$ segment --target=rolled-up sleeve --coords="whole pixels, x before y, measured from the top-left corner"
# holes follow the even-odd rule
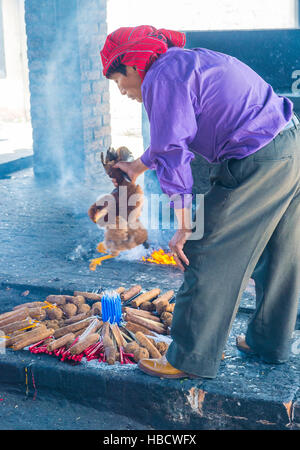
[[[191,95],[187,84],[179,81],[169,80],[162,79],[152,83],[143,90],[143,100],[145,108],[147,112],[150,124],[150,145],[141,158],[142,162],[150,169],[155,169],[159,180],[162,191],[173,199],[175,195],[179,199],[170,204],[176,208],[189,207],[191,203],[193,180],[190,164],[195,155],[189,150],[188,146],[193,140],[197,132],[197,123]]]

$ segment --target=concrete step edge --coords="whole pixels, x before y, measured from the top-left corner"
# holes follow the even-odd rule
[[[275,401],[263,400],[254,396],[246,398],[241,395],[232,395],[231,391],[219,393],[211,389],[209,380],[167,380],[149,376],[141,372],[136,366],[130,365],[123,366],[119,365],[111,366],[104,364],[97,367],[85,363],[73,366],[69,363],[63,363],[54,357],[47,355],[33,355],[26,350],[17,352],[7,349],[5,354],[0,356],[0,382],[16,386],[25,393],[27,387],[33,396],[35,384],[38,396],[39,390],[50,390],[69,399],[99,409],[108,408],[112,411],[135,419],[143,423],[153,426],[168,429],[293,429],[292,408],[288,411],[290,405]]]

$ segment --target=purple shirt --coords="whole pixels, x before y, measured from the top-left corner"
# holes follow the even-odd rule
[[[147,72],[142,85],[142,98],[150,123],[150,145],[140,159],[149,169],[155,169],[163,192],[169,195],[178,194],[191,194],[193,181],[190,163],[194,156],[190,149],[199,154],[212,163],[219,163],[230,158],[240,159],[257,151],[268,143],[282,130],[292,117],[292,103],[286,98],[277,95],[269,84],[248,66],[237,59],[228,55],[202,48],[198,48],[190,50],[173,47],[155,61]],[[190,206],[190,201],[186,201],[184,206]],[[174,202],[176,207],[181,207],[181,204]]]

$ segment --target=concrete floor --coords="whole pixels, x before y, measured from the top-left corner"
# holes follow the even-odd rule
[[[25,350],[16,352],[8,348],[5,354],[0,354],[0,398],[8,398],[8,412],[10,416],[4,424],[11,427],[15,416],[16,426],[47,427],[72,427],[73,413],[65,411],[66,417],[62,423],[55,423],[56,418],[61,417],[65,408],[74,406],[74,412],[80,411],[80,405],[84,406],[82,426],[97,426],[95,413],[105,411],[108,421],[111,413],[131,419],[136,426],[142,425],[156,429],[193,429],[197,430],[214,429],[267,429],[271,430],[286,429],[298,429],[300,425],[300,406],[299,399],[300,362],[298,355],[292,353],[289,363],[284,365],[272,365],[263,363],[255,357],[249,358],[240,353],[235,346],[235,335],[245,332],[249,314],[239,312],[232,328],[225,350],[225,359],[222,363],[217,377],[213,380],[198,379],[167,380],[148,376],[142,372],[134,365],[122,365],[118,363],[112,366],[94,361],[87,362],[83,360],[80,364],[61,363],[56,357],[45,355],[34,355]],[[1,312],[23,302],[22,289],[3,287],[0,291]],[[26,297],[28,301],[43,300],[49,292],[32,289]],[[26,420],[25,411],[37,412],[37,402],[41,405],[41,423],[33,417],[31,426]],[[13,411],[12,403],[15,397],[10,397],[11,389],[20,395],[22,409]],[[88,410],[95,418],[89,422],[83,418],[88,419]],[[44,414],[47,405],[51,409],[48,418]],[[24,404],[26,389],[28,385],[28,402]],[[2,409],[0,400],[0,417],[7,409]],[[124,429],[122,420],[118,429]],[[28,377],[26,383],[25,370],[27,369]]]
[[[54,393],[46,392],[40,392],[36,398],[31,395],[26,395],[26,391],[21,392],[10,386],[0,384],[0,430],[153,430],[154,428],[149,425],[143,424],[133,419],[108,411],[101,411],[72,401]]]

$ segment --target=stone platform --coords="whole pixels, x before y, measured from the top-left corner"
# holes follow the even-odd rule
[[[8,350],[5,355],[0,355],[0,383],[9,383],[24,389],[26,367],[33,371],[37,390],[52,390],[84,404],[92,404],[96,409],[110,408],[162,429],[295,429],[300,427],[299,387],[300,369],[299,355],[292,353],[289,363],[280,366],[263,364],[260,360],[243,356],[235,347],[235,335],[245,332],[249,316],[254,309],[255,299],[254,285],[251,281],[245,291],[225,349],[226,357],[215,380],[164,380],[154,378],[140,372],[137,367],[117,364],[113,366],[91,362],[73,366],[68,363],[62,363],[49,355],[31,355],[28,351],[15,352]],[[105,190],[101,179],[102,192],[97,186],[89,186],[80,182],[49,185],[46,179],[42,184],[33,178],[32,172],[29,168],[6,180],[0,180],[0,208],[1,212],[0,231],[0,313],[10,310],[14,306],[25,301],[42,300],[50,293],[71,293],[75,290],[85,290],[113,288],[123,286],[127,288],[136,283],[141,284],[144,290],[158,287],[163,291],[171,289],[177,291],[183,280],[182,272],[171,266],[158,266],[142,262],[141,257],[145,252],[144,248],[126,253],[117,258],[106,261],[93,272],[89,270],[89,260],[100,255],[96,251],[96,244],[103,239],[103,231],[98,229],[87,217],[87,210],[100,194],[110,192],[113,187],[108,178]],[[155,231],[149,232],[149,242],[153,248],[166,248],[172,233],[168,230],[162,233]],[[294,338],[294,349],[299,338],[300,325],[298,321]],[[25,297],[20,294],[29,289],[29,295]]]

